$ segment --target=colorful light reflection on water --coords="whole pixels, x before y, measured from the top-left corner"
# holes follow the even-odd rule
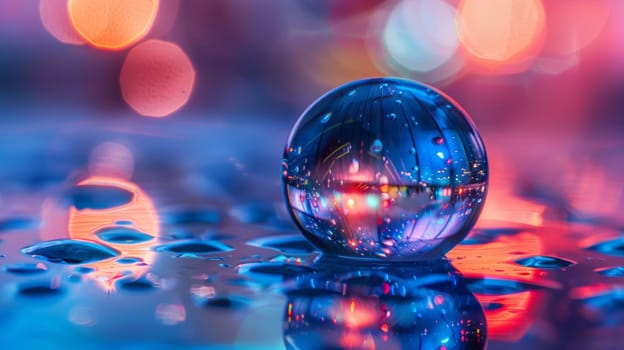
[[[465,240],[447,255],[454,267],[453,278],[463,286],[461,294],[444,273],[439,281],[432,274],[392,267],[363,268],[339,264],[331,268],[314,261],[318,254],[292,227],[283,224],[279,189],[263,191],[262,205],[243,205],[241,197],[196,197],[180,188],[180,183],[152,174],[146,153],[167,147],[186,152],[199,166],[211,156],[196,153],[200,135],[238,135],[218,124],[202,127],[195,125],[192,129],[176,129],[188,136],[186,145],[160,137],[148,143],[142,134],[124,138],[125,152],[131,149],[134,168],[132,180],[91,174],[84,179],[37,190],[26,188],[3,192],[2,203],[23,203],[8,210],[0,221],[3,289],[0,298],[1,309],[10,311],[11,322],[0,334],[0,342],[38,344],[36,340],[24,340],[33,308],[41,309],[41,339],[69,344],[57,337],[56,323],[82,345],[100,342],[105,349],[113,341],[145,346],[147,337],[154,343],[196,344],[229,346],[251,344],[268,349],[311,343],[333,333],[336,346],[376,347],[397,346],[428,333],[423,341],[445,341],[444,331],[461,328],[447,318],[449,327],[422,322],[406,328],[413,315],[411,307],[424,308],[428,320],[443,309],[448,313],[462,305],[479,305],[487,322],[487,341],[491,350],[517,346],[544,349],[574,344],[592,346],[600,329],[612,334],[621,327],[618,304],[621,297],[621,242],[613,221],[576,222],[576,218],[559,215],[559,202],[547,199],[552,193],[519,192],[504,185],[521,173],[510,171],[510,162],[521,167],[515,152],[526,152],[527,148],[508,148],[504,158],[492,153],[492,185],[485,217]],[[117,256],[107,257],[108,251],[101,251],[97,261],[34,260],[19,250],[43,241],[97,244],[77,246],[86,249],[112,248]],[[127,153],[122,157],[90,157],[105,174],[128,174]],[[276,174],[253,160],[241,156],[244,150],[230,149],[265,184]],[[445,344],[461,344],[461,333],[451,333]],[[209,167],[204,176],[217,177],[225,168]],[[146,132],[165,136],[167,131],[156,126]],[[345,269],[348,276],[336,277],[336,266]],[[249,136],[243,133],[230,141],[237,144]],[[607,170],[618,163],[596,161]],[[71,137],[66,141],[78,146],[85,142]],[[569,338],[569,327],[575,327],[578,336]],[[98,131],[109,138],[118,131]],[[277,140],[272,147],[278,153],[282,145]],[[128,310],[128,316],[120,320],[121,310]],[[504,145],[499,139],[488,139],[495,144]],[[218,152],[216,148],[207,147],[204,152]],[[536,207],[539,220],[532,219]],[[68,175],[77,169],[69,165]],[[313,310],[317,302],[325,306]],[[101,341],[102,333],[111,340]],[[329,323],[318,317],[325,314]],[[100,164],[109,160],[109,168]],[[136,329],[131,335],[124,329]],[[101,143],[89,142],[95,148]]]

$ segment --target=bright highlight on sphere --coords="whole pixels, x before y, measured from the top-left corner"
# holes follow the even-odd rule
[[[478,218],[486,195],[488,180],[487,156],[479,134],[463,109],[448,97],[425,85],[405,80],[386,78],[376,78],[353,82],[334,89],[312,104],[299,119],[291,132],[285,151],[282,166],[282,183],[289,210],[295,222],[311,242],[327,254],[356,258],[393,261],[426,259],[440,257],[463,239]]]
[[[124,99],[138,114],[151,117],[164,117],[176,111],[186,104],[192,93],[195,77],[195,71],[190,60],[184,51],[178,46],[172,43],[158,40],[149,40],[138,45],[131,50],[125,60],[121,70],[120,79],[121,92]]]
[[[514,63],[535,55],[543,41],[545,24],[545,13],[541,0],[462,0],[458,7],[456,21],[460,41],[469,54],[479,59],[492,63]]]
[[[397,4],[387,19],[383,34],[383,41],[386,50],[391,59],[406,69],[418,72],[426,72],[431,71],[443,65],[454,56],[459,44],[455,27],[455,11],[453,7],[441,0],[406,0]]]
[[[85,41],[75,30],[71,23],[68,11],[67,0],[40,0],[39,5],[39,14],[43,25],[47,32],[59,41],[66,44],[79,45],[83,44]]]
[[[95,47],[114,50],[125,48],[139,40],[149,32],[156,16],[158,8],[158,0],[69,0],[68,7],[72,24],[78,33],[88,42]]]

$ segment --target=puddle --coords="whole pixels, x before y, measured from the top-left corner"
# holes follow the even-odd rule
[[[317,251],[314,246],[307,241],[300,233],[295,235],[286,235],[266,237],[256,239],[248,241],[247,244],[252,246],[276,250],[286,254],[309,254]]]
[[[597,243],[587,248],[589,250],[598,252],[603,254],[617,256],[624,256],[624,238],[619,238],[615,239],[609,240]]]
[[[108,259],[119,255],[119,252],[111,248],[92,242],[73,240],[54,240],[39,243],[22,249],[22,253],[29,255],[35,258],[45,260],[53,263],[70,264],[81,264]]]
[[[62,294],[63,290],[58,286],[56,282],[52,281],[53,282],[31,282],[23,284],[18,286],[17,294],[22,297],[35,298],[44,298],[58,296]]]
[[[251,303],[250,299],[238,296],[230,296],[226,297],[217,297],[209,299],[206,299],[196,304],[199,306],[211,308],[228,309],[237,310],[249,307]]]
[[[134,292],[149,291],[158,288],[155,282],[145,277],[141,277],[141,278],[133,280],[120,280],[116,282],[117,287],[120,289]]]
[[[68,195],[72,205],[78,210],[91,209],[100,210],[118,207],[128,203],[133,199],[133,193],[118,187],[107,186],[81,185],[73,188]]]
[[[161,252],[170,252],[183,254],[198,255],[211,254],[232,251],[233,248],[220,242],[214,241],[192,240],[186,240],[182,241],[176,241],[156,247],[155,250]]]
[[[466,282],[470,290],[474,293],[485,295],[505,295],[535,290],[543,290],[547,287],[541,285],[533,284],[525,282],[513,280],[484,277],[482,278],[466,278]]]
[[[272,283],[281,281],[285,279],[296,277],[298,275],[316,272],[316,269],[301,265],[288,264],[279,262],[261,262],[259,263],[250,263],[238,265],[235,269],[238,273],[260,281]]]
[[[624,277],[624,266],[614,266],[612,267],[607,267],[596,269],[594,271],[599,274],[604,276],[613,277]]]
[[[527,267],[535,268],[540,269],[564,269],[577,263],[573,261],[566,259],[556,257],[546,256],[532,256],[516,260],[515,263]]]
[[[95,235],[104,241],[109,243],[122,244],[134,244],[149,241],[155,238],[150,235],[131,228],[125,227],[113,227],[101,230],[95,233]]]

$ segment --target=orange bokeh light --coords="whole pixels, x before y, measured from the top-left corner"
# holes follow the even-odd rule
[[[154,20],[154,22],[150,30],[150,37],[159,37],[168,33],[172,30],[176,22],[180,7],[180,0],[168,0],[159,2],[158,7],[158,12]]]
[[[73,27],[68,13],[67,0],[40,0],[39,5],[39,13],[42,24],[48,33],[61,42],[66,44],[79,45],[83,44],[85,41]]]
[[[191,95],[195,79],[195,71],[189,58],[179,46],[165,41],[155,40],[149,40],[138,45],[130,51],[122,67],[120,75],[120,83],[122,95],[125,101],[140,115],[152,117],[164,117],[174,112],[186,104]]]
[[[130,181],[109,177],[91,177],[78,183],[77,186],[102,186],[119,188],[133,193],[132,200],[124,205],[108,209],[87,209],[79,210],[73,206],[69,208],[67,227],[70,239],[95,241],[112,247],[121,252],[120,257],[140,258],[143,264],[118,264],[114,258],[90,263],[86,265],[95,269],[93,273],[89,275],[101,285],[104,290],[114,291],[114,282],[121,277],[127,277],[124,273],[130,272],[132,278],[138,278],[145,274],[155,259],[155,252],[150,248],[157,244],[160,233],[160,221],[151,198],[139,187]],[[129,221],[130,225],[122,226],[143,232],[153,236],[155,240],[131,244],[119,244],[101,241],[95,233],[102,229],[120,227],[117,223],[121,220]]]
[[[138,41],[148,33],[155,19],[158,8],[158,0],[69,0],[68,7],[72,25],[85,40],[95,47],[114,50],[122,49]]]
[[[76,184],[79,186],[93,186],[112,187],[125,190],[133,194],[132,201],[121,206],[108,209],[85,209],[79,210],[72,206],[69,210],[69,216],[68,231],[71,239],[93,239],[93,233],[101,229],[109,227],[115,227],[117,221],[123,220],[132,221],[131,227],[143,232],[145,232],[155,237],[159,236],[160,222],[153,203],[150,197],[135,184],[129,181],[117,178],[109,177],[90,177]],[[153,241],[149,243],[153,245]]]
[[[541,0],[462,0],[458,7],[456,21],[456,25],[460,42],[469,55],[484,63],[494,65],[519,63],[536,55],[542,45],[545,34],[545,12]]]
[[[596,39],[604,29],[612,9],[612,1],[606,0],[568,0],[564,2],[558,1],[549,1],[544,3],[547,12],[557,14],[549,17],[547,25],[548,31],[544,52],[548,54],[561,55],[570,55],[582,49]]]

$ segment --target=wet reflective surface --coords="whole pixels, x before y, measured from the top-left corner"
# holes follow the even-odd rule
[[[519,136],[482,132],[492,151],[490,196],[476,227],[443,260],[426,264],[356,264],[324,258],[297,231],[284,206],[277,170],[288,127],[284,125],[185,123],[167,120],[120,127],[96,122],[51,121],[40,126],[30,148],[0,147],[0,344],[3,348],[90,349],[415,349],[618,349],[624,326],[624,281],[622,200],[624,145],[619,138],[602,138],[610,145],[608,149],[589,141],[544,139],[549,148],[527,149]],[[104,142],[117,144],[133,156],[133,169],[115,169],[101,154],[94,158],[90,154]],[[546,162],[544,157],[574,149],[575,159]],[[542,163],[539,177],[529,170]]]
[[[445,260],[400,267],[396,266],[342,267],[335,261],[324,261],[320,259],[317,263],[319,272],[296,275],[294,286],[286,289],[288,299],[284,314],[284,340],[287,349],[334,349],[338,348],[357,349],[484,349],[486,345],[487,329],[484,311],[475,297],[467,287],[461,275]]]

